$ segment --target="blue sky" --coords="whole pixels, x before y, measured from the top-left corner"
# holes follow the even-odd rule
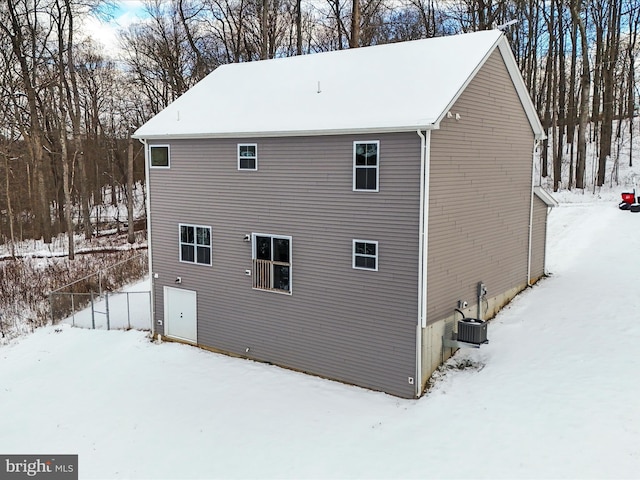
[[[105,12],[115,19],[122,18],[120,17],[136,16],[144,11],[143,0],[111,0],[108,4],[104,4],[99,7],[101,11]]]

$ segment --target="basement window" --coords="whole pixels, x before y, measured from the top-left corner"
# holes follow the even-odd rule
[[[179,224],[179,229],[180,261],[182,262],[206,265],[212,265],[211,227],[205,226]]]
[[[170,168],[170,152],[169,145],[149,145],[149,151],[150,167],[155,168]]]
[[[378,271],[378,242],[370,240],[357,240],[353,239],[353,260],[352,267],[355,269],[360,269]]]
[[[256,289],[291,294],[291,285],[292,265],[291,261],[292,253],[291,247],[292,239],[290,236],[280,236],[264,234],[252,234],[253,281],[253,288]]]
[[[353,191],[370,191],[375,192],[379,191],[378,183],[379,177],[379,141],[371,141],[367,142],[354,142],[353,159]]]
[[[238,144],[238,170],[257,170],[257,144]]]

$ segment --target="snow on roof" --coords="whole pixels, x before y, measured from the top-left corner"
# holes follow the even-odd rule
[[[539,198],[549,207],[557,207],[559,204],[552,195],[540,186],[535,186],[533,190],[535,195]]]
[[[250,136],[299,135],[329,133],[396,131],[437,127],[438,122],[496,46],[507,41],[499,30],[491,30],[465,34],[254,62],[230,64],[219,67],[135,132],[135,137],[148,139]]]

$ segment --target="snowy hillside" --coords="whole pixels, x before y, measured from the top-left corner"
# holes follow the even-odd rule
[[[521,295],[489,324],[490,343],[478,350],[462,350],[447,364],[431,392],[418,401],[401,399],[249,361],[232,358],[178,344],[152,344],[141,331],[92,331],[63,326],[43,328],[0,349],[0,453],[78,453],[81,478],[179,479],[238,478],[640,478],[640,376],[637,365],[640,340],[640,295],[636,294],[640,270],[640,214],[618,211],[615,201],[563,204],[551,213],[547,262],[552,275]]]

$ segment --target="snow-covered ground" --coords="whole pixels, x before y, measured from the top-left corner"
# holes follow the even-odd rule
[[[87,330],[65,326],[43,328],[0,348],[0,453],[79,453],[80,478],[114,479],[305,478],[640,478],[640,296],[637,291],[640,278],[640,214],[619,211],[615,201],[585,203],[578,200],[555,209],[549,218],[548,267],[552,275],[518,297],[489,324],[490,343],[477,350],[460,350],[442,371],[433,389],[418,401],[405,400],[249,361],[227,357],[184,345],[151,343],[144,332]]]

